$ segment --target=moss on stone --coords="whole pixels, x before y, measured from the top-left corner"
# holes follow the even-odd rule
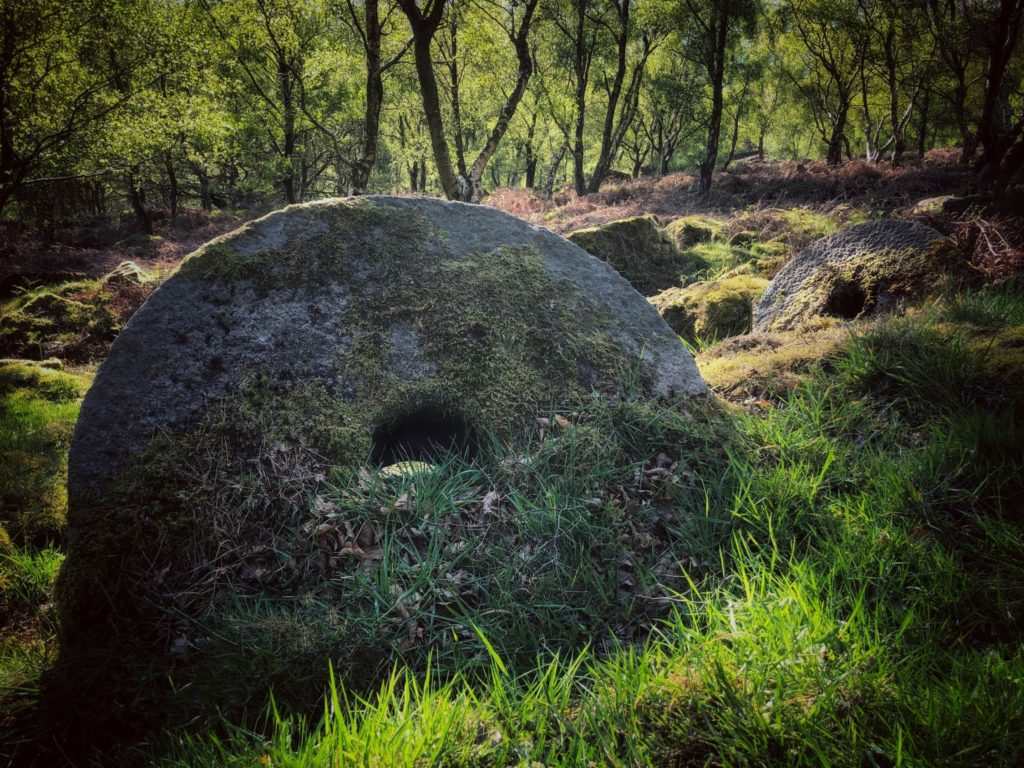
[[[735,274],[718,280],[695,283],[685,287],[669,289],[649,299],[674,331],[690,343],[714,341],[749,332],[752,320],[752,306],[767,286],[768,281],[763,278],[747,274]]]
[[[614,221],[601,226],[578,230],[569,234],[567,238],[595,256],[608,262],[642,294],[651,295],[667,288],[685,283],[687,279],[707,268],[707,264],[695,252],[680,252],[672,238],[663,231],[652,214]]]
[[[189,299],[213,294],[219,302],[266,298],[272,312],[282,312],[279,294],[302,308],[325,294],[332,310],[329,336],[308,354],[317,359],[316,375],[298,377],[263,354],[237,363],[244,374],[205,401],[197,417],[157,433],[125,472],[95,493],[81,493],[72,511],[72,543],[59,586],[65,669],[122,664],[135,685],[149,674],[158,679],[174,663],[161,654],[174,621],[201,622],[204,626],[244,619],[228,610],[229,601],[258,594],[269,610],[294,616],[295,595],[318,594],[329,585],[316,538],[304,525],[309,522],[308,501],[334,476],[346,476],[373,463],[379,435],[388,427],[424,413],[460,422],[482,443],[521,446],[537,416],[552,410],[584,412],[594,401],[654,395],[655,364],[623,335],[620,315],[557,269],[590,270],[591,279],[610,281],[616,302],[636,301],[674,354],[678,347],[642,301],[606,269],[558,240],[558,264],[540,249],[550,235],[477,252],[451,251],[443,233],[415,209],[361,199],[300,208],[211,243],[191,257],[144,311],[162,311],[158,303],[179,290]],[[261,581],[246,581],[254,569],[276,575]],[[336,643],[357,644],[342,632],[328,635]],[[300,327],[313,329],[309,314],[301,314]],[[286,340],[304,350],[307,339]]]
[[[773,333],[754,333],[733,337],[699,353],[697,362],[705,379],[715,392],[731,400],[743,402],[748,399],[775,399],[783,397],[804,381],[815,367],[839,352],[850,339],[850,332],[833,320],[823,319],[815,323],[807,324],[799,330]]]
[[[55,357],[77,363],[86,363],[101,359],[128,317],[142,302],[152,288],[152,280],[144,284],[101,278],[96,280],[76,281],[31,289],[0,305],[0,357],[39,359]]]
[[[675,219],[666,226],[665,231],[668,237],[672,239],[678,249],[682,251],[695,245],[712,241],[719,238],[723,232],[725,223],[717,219],[696,215],[689,215]]]
[[[823,316],[847,320],[893,311],[906,302],[930,293],[941,292],[945,281],[959,269],[955,247],[937,232],[917,223],[880,220],[845,230],[832,237],[815,242],[775,277],[755,311],[755,328],[759,330],[785,330],[794,328],[814,317]]]

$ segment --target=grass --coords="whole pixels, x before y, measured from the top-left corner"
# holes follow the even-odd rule
[[[0,501],[0,522],[15,543],[21,546],[42,547],[61,538],[66,510],[66,493],[67,453],[81,398],[91,378],[88,374],[69,373],[26,361],[0,361]]]
[[[912,314],[847,331],[824,363],[810,364],[771,408],[732,411],[710,434],[694,415],[638,403],[551,417],[528,444],[513,452],[499,446],[472,461],[454,455],[404,471],[336,473],[309,503],[310,534],[328,541],[326,556],[339,558],[328,591],[272,606],[250,588],[210,632],[187,632],[192,662],[218,664],[253,712],[268,681],[278,697],[263,717],[166,734],[144,759],[163,766],[830,765],[840,766],[1018,765],[1024,756],[1024,569],[1022,368],[1008,368],[989,339],[1010,337],[1020,322],[1024,299],[1007,291],[997,296],[964,294]],[[44,561],[22,573],[47,573]]]

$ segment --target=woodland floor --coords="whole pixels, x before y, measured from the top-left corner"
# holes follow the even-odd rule
[[[649,212],[663,223],[688,214],[715,218],[727,232],[747,232],[788,258],[811,240],[864,217],[914,215],[954,237],[971,277],[945,286],[897,317],[821,327],[775,339],[756,334],[692,345],[703,373],[721,398],[732,436],[714,475],[681,456],[687,433],[676,415],[612,408],[589,423],[552,426],[533,445],[541,469],[526,477],[506,473],[507,457],[443,464],[424,474],[378,480],[339,478],[323,500],[362,523],[383,524],[365,510],[508,517],[555,511],[565,538],[564,572],[545,586],[545,610],[529,611],[486,589],[501,581],[465,584],[458,557],[430,565],[458,598],[474,590],[476,634],[450,644],[434,626],[436,602],[405,606],[435,654],[431,671],[399,666],[377,692],[360,699],[341,688],[328,691],[326,718],[281,711],[260,721],[165,735],[147,744],[104,756],[103,761],[171,765],[851,765],[1019,765],[1024,755],[1024,607],[1024,241],[1020,219],[977,211],[914,213],[922,198],[969,194],[969,175],[935,152],[928,161],[897,169],[854,162],[835,170],[818,163],[743,163],[719,175],[711,198],[698,198],[690,174],[612,183],[598,194],[581,197],[563,189],[549,202],[523,190],[498,190],[487,203],[562,233]],[[134,236],[126,223],[52,228],[45,240],[9,225],[0,260],[0,739],[13,762],[89,764],[88,754],[69,754],[38,716],[41,682],[56,653],[53,581],[61,563],[67,449],[81,397],[120,327],[185,253],[256,214],[186,212],[174,227],[160,219],[153,237]],[[724,242],[708,251],[721,271],[748,255]],[[255,643],[247,652],[258,666],[277,650]],[[693,525],[677,527],[657,516],[670,506]],[[508,542],[477,554],[501,565]],[[492,622],[492,612],[516,617],[515,632]],[[600,644],[580,627],[608,629]],[[107,278],[126,259],[139,267]],[[411,524],[398,514],[397,538]],[[586,467],[565,459],[587,454]]]

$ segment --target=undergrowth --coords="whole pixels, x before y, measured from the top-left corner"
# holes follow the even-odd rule
[[[66,509],[67,452],[82,396],[90,381],[90,376],[49,369],[29,361],[0,361],[0,525],[19,546],[41,547],[59,540],[62,534]]]

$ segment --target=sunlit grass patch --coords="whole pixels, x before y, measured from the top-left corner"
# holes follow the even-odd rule
[[[27,361],[0,361],[0,501],[0,525],[4,526],[16,544],[40,546],[59,539],[63,528],[67,502],[66,492],[67,452],[82,396],[90,380],[90,375],[53,370]]]

